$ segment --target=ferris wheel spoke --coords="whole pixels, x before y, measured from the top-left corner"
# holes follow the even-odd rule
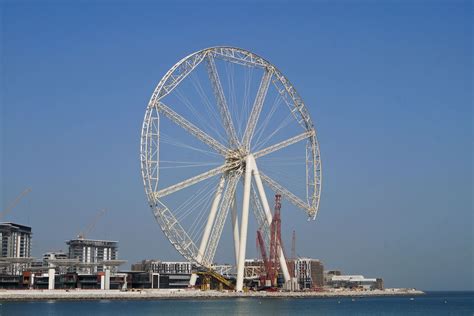
[[[236,190],[237,185],[242,173],[239,169],[237,171],[230,173],[225,191],[220,208],[218,211],[207,247],[202,260],[203,265],[211,265],[214,258],[215,254],[222,232],[227,215],[230,207],[234,199],[234,195]]]
[[[271,178],[264,174],[259,170],[259,173],[262,180],[274,191],[279,193],[289,201],[296,206],[301,209],[307,212],[309,216],[313,216],[315,210],[312,208],[306,203],[294,194],[277,182]]]
[[[190,122],[167,106],[160,101],[157,105],[158,111],[162,113],[179,126],[216,151],[221,155],[225,155],[228,151],[226,147],[203,131]]]
[[[314,130],[310,130],[305,132],[286,140],[270,146],[258,151],[253,154],[254,158],[257,158],[262,157],[276,151],[289,146],[298,142],[306,139],[311,137],[315,134]]]
[[[162,198],[177,191],[181,190],[195,184],[210,178],[219,174],[221,174],[233,168],[238,164],[234,163],[226,163],[221,166],[187,179],[183,181],[160,190],[154,193],[155,198],[158,199]]]
[[[255,129],[257,123],[264,103],[269,86],[273,73],[273,69],[265,69],[254,103],[251,114],[246,127],[243,139],[243,144],[248,150],[250,147],[250,142],[253,136]]]
[[[217,70],[213,55],[208,53],[207,58],[207,67],[209,78],[212,84],[213,90],[217,103],[229,141],[231,146],[239,146],[240,142],[238,140],[237,136],[227,103],[222,86]]]

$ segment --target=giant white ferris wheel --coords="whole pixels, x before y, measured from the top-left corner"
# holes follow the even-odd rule
[[[187,259],[201,266],[211,268],[227,221],[236,261],[237,279],[236,290],[241,292],[243,285],[250,209],[254,215],[255,223],[268,241],[272,215],[269,196],[278,192],[292,207],[291,211],[296,216],[302,212],[311,219],[315,218],[319,208],[321,188],[321,170],[320,151],[313,123],[302,99],[286,77],[273,65],[261,57],[249,51],[233,47],[212,47],[195,52],[176,63],[163,77],[154,91],[147,107],[141,133],[141,169],[147,198],[154,215],[162,230],[179,253]],[[285,281],[290,278],[283,252],[280,252],[280,262]]]

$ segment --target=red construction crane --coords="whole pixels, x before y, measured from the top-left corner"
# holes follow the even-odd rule
[[[269,276],[269,272],[271,271],[271,265],[267,255],[264,239],[263,240],[262,234],[260,230],[258,230],[257,233],[257,249],[259,250],[261,257],[263,261],[263,266],[264,270],[262,272],[260,276],[261,286],[265,285],[266,281],[267,280],[271,280],[271,276]]]
[[[269,256],[267,257],[266,249],[263,237],[261,231],[257,231],[257,245],[260,251],[264,264],[265,270],[261,277],[261,281],[269,281],[271,287],[277,287],[277,279],[280,268],[279,255],[281,250],[283,251],[282,247],[281,236],[281,218],[280,214],[281,208],[281,195],[277,194],[275,196],[275,204],[273,217],[270,226],[270,247]],[[263,284],[268,283],[266,282],[262,282]]]
[[[294,260],[296,259],[296,234],[295,230],[293,230],[292,239],[292,244],[291,255],[291,259]]]
[[[293,231],[292,238],[292,242],[291,255],[290,262],[288,266],[290,271],[289,270],[291,278],[292,277],[296,277],[295,272],[296,253],[296,233],[294,229]]]
[[[272,285],[276,286],[278,273],[280,268],[279,256],[281,249],[281,219],[280,215],[281,207],[281,195],[276,193],[275,200],[274,213],[270,228],[270,252],[269,259],[271,266],[269,273],[268,272]]]

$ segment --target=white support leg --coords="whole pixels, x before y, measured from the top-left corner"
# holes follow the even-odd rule
[[[48,290],[54,290],[55,288],[55,268],[51,266],[50,266],[48,270]]]
[[[110,290],[110,273],[111,275],[110,267],[107,267],[105,270],[105,276],[104,289],[106,290]]]
[[[245,265],[246,243],[247,239],[248,219],[250,198],[251,180],[253,166],[254,162],[253,158],[250,154],[246,160],[246,167],[244,183],[243,201],[242,210],[241,230],[240,234],[239,247],[239,252],[237,270],[237,276],[236,291],[243,291],[244,271]]]
[[[272,220],[272,214],[270,208],[260,176],[258,170],[257,166],[252,156],[253,164],[253,174],[255,181],[259,194],[266,216],[267,220],[270,226]],[[285,257],[280,247],[279,259],[280,263],[285,282],[287,282],[291,280]]]
[[[206,225],[204,231],[201,241],[198,254],[196,260],[197,262],[201,263],[204,254],[208,243],[209,238],[216,215],[224,187],[225,183],[225,178],[226,177],[222,176],[219,183],[211,208]],[[192,274],[190,280],[190,286],[195,286],[197,278],[197,274]]]
[[[234,199],[232,207],[232,220],[233,236],[234,244],[235,256],[236,266],[238,266],[239,248],[239,226],[238,222],[237,205],[236,197],[234,194]]]

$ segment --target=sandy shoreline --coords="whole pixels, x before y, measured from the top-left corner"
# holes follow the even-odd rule
[[[163,290],[120,291],[116,290],[9,290],[0,291],[0,301],[24,301],[47,300],[136,300],[147,299],[151,300],[160,299],[198,299],[233,298],[315,298],[348,297],[366,297],[389,296],[408,296],[423,295],[425,292],[411,289],[393,289],[366,291],[335,291],[313,292],[252,292],[242,293],[230,292],[187,290]]]

